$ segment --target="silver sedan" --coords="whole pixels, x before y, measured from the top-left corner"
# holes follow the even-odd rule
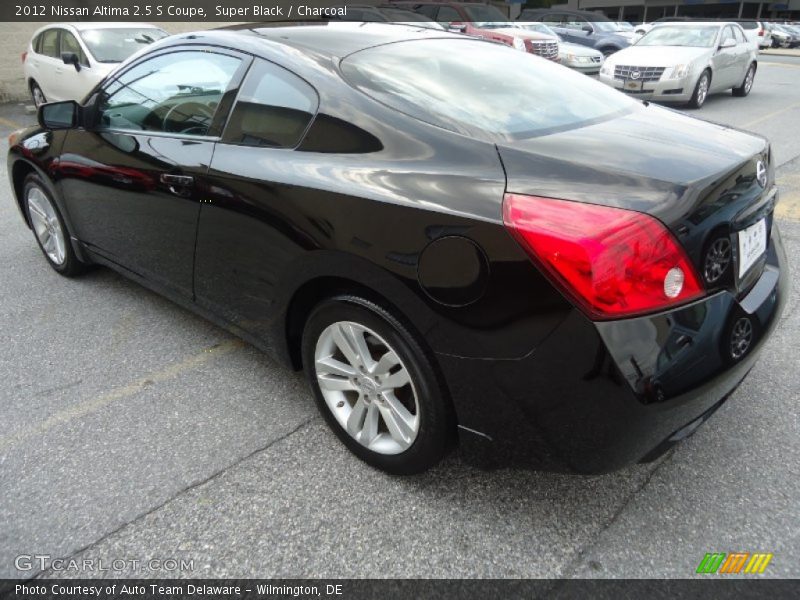
[[[734,23],[702,22],[658,24],[634,45],[608,57],[600,71],[600,81],[638,98],[655,100],[661,102],[682,102],[699,109],[710,94],[732,89],[735,96],[747,96],[751,90],[757,67],[757,46],[747,40],[741,27]]]

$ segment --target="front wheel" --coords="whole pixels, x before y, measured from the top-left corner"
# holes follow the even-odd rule
[[[47,261],[54,270],[65,276],[74,276],[84,271],[86,267],[77,257],[71,245],[67,228],[49,191],[40,178],[36,174],[31,174],[24,180],[23,193],[24,205],[32,228],[38,244]]]
[[[413,333],[387,310],[361,297],[345,295],[325,300],[313,310],[305,326],[302,341],[302,354],[305,371],[321,413],[342,442],[355,454],[370,465],[395,474],[411,474],[421,472],[433,466],[445,455],[453,438],[454,422],[450,406],[430,358]]]
[[[732,92],[734,96],[740,97],[744,97],[748,95],[752,88],[756,71],[756,66],[754,63],[749,66],[742,83],[739,87],[733,88]]]
[[[710,82],[710,74],[708,70],[705,70],[701,75],[696,84],[694,92],[689,102],[689,107],[698,109],[702,107],[706,100],[708,94]]]

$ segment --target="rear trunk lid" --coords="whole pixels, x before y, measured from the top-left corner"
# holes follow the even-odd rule
[[[755,261],[746,272],[738,272],[742,258],[739,243],[763,218],[768,239],[771,230],[775,193],[769,146],[765,138],[693,118],[650,104],[621,117],[566,131],[499,144],[498,150],[506,172],[508,192],[556,198],[634,210],[656,217],[668,227],[683,246],[708,289],[727,288],[738,294],[745,292],[757,279],[763,267],[763,257]],[[719,275],[720,265],[713,265],[715,259],[723,261],[724,273]],[[710,266],[717,276],[705,276]]]

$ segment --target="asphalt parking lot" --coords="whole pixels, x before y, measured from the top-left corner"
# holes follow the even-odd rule
[[[352,457],[321,421],[302,376],[285,370],[220,329],[108,270],[100,269],[78,279],[63,279],[49,268],[19,216],[7,184],[5,161],[0,161],[0,403],[0,577],[69,576],[76,572],[16,568],[20,554],[112,560],[184,559],[193,561],[193,570],[164,572],[136,569],[130,561],[119,571],[80,573],[84,576],[288,577],[691,577],[706,552],[767,552],[775,554],[764,576],[800,578],[800,375],[797,368],[800,351],[800,135],[800,57],[764,56],[750,97],[712,96],[695,116],[755,131],[771,138],[783,197],[777,212],[793,270],[792,294],[781,324],[745,383],[701,430],[654,464],[635,466],[608,476],[580,477],[511,469],[482,471],[461,462],[455,455],[426,475],[398,479],[373,470]],[[33,120],[19,105],[0,106],[3,155],[9,131]]]

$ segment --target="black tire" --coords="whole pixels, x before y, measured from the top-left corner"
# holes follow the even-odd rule
[[[397,318],[384,308],[367,299],[352,295],[341,295],[322,301],[313,309],[305,324],[301,346],[304,369],[319,409],[328,424],[344,444],[357,456],[370,465],[393,474],[405,475],[423,472],[438,463],[450,449],[455,438],[455,420],[451,406],[428,353],[415,335]],[[317,379],[315,353],[319,339],[330,325],[344,321],[353,322],[371,330],[383,339],[403,363],[417,397],[419,425],[416,437],[409,447],[400,453],[392,454],[379,453],[361,444],[341,425],[326,402]]]
[[[35,80],[31,80],[30,84],[30,88],[31,94],[34,104],[37,108],[43,104],[47,102],[47,100],[43,92],[38,84]]]
[[[688,105],[691,108],[698,109],[703,106],[707,98],[711,80],[711,72],[707,69],[705,69],[698,79],[693,93]],[[701,86],[705,78],[705,93],[703,93]]]
[[[28,199],[32,190],[37,189],[46,197],[53,209],[64,236],[64,260],[60,264],[51,259],[34,229],[33,233],[43,255],[51,267],[60,274],[67,277],[77,276],[86,270],[87,265],[79,260],[73,249],[70,239],[70,234],[50,191],[38,175],[30,174],[24,179],[22,202],[29,223],[33,224],[30,206]]]
[[[608,46],[606,47],[600,48],[599,50],[605,58],[607,58],[613,54],[619,51],[619,48]]]
[[[732,89],[733,96],[740,97],[746,97],[751,91],[757,68],[756,63],[751,63],[740,86]],[[752,78],[750,77],[752,72]]]

